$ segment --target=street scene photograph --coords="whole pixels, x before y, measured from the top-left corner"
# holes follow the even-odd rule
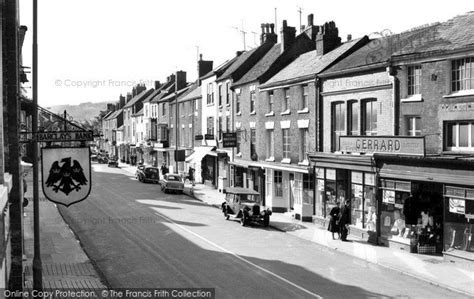
[[[0,298],[421,298],[474,298],[474,7],[470,1],[438,2],[401,0],[397,2],[363,1],[320,2],[307,0],[218,1],[88,0],[0,0],[1,40],[0,81]]]

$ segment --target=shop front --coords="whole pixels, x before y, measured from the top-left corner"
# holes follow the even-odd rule
[[[229,166],[230,174],[230,186],[248,188],[256,191],[260,193],[260,197],[256,200],[259,201],[261,205],[266,205],[265,178],[265,171],[261,166],[254,162],[236,159],[236,160],[228,162]]]

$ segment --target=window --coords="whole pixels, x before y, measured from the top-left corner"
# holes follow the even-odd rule
[[[314,180],[314,175],[304,173],[303,176],[303,203],[310,204],[311,204],[313,200]]]
[[[254,129],[250,129],[250,151],[251,159],[254,160],[257,154],[256,151],[256,129],[252,128]]]
[[[185,111],[184,107],[185,109],[184,103],[179,103],[178,109],[179,107],[179,113],[181,117],[184,117],[185,115]]]
[[[460,59],[452,61],[452,71],[451,84],[453,92],[457,91],[464,90],[474,89],[474,57],[467,57],[469,58]]]
[[[289,88],[285,88],[284,91],[284,97],[282,105],[282,112],[290,111],[289,110],[289,103],[290,97]]]
[[[269,91],[268,94],[268,113],[272,113],[274,108],[273,109],[274,105],[274,95],[273,91]]]
[[[363,131],[364,135],[369,136],[373,136],[377,135],[377,104],[376,100],[368,100],[370,101],[365,101],[363,107]]]
[[[199,109],[199,102],[196,98],[194,101],[195,110],[198,111]]]
[[[185,127],[182,127],[180,139],[181,140],[180,144],[181,142],[181,147],[184,147],[185,145],[186,136]]]
[[[222,116],[220,116],[218,120],[218,130],[219,140],[223,139],[222,138]]]
[[[289,129],[282,129],[283,143],[283,159],[290,159],[291,144],[291,140],[289,132]]]
[[[308,108],[308,85],[303,85],[302,88],[303,93],[302,96],[302,100],[300,110],[302,110],[306,108]]]
[[[305,161],[307,160],[306,155],[307,152],[309,152],[308,145],[308,129],[306,128],[302,128],[304,129],[300,129],[300,139],[299,156],[299,160],[300,162]]]
[[[207,120],[207,134],[212,135],[214,134],[214,118],[212,117],[208,117]]]
[[[412,117],[407,117],[407,135],[410,136],[420,136],[421,134],[421,129],[420,125],[421,119],[419,116],[410,116]]]
[[[230,102],[230,82],[227,82],[226,85],[226,104],[228,105]]]
[[[222,106],[223,89],[223,88],[222,84],[220,84],[218,90],[219,95],[218,96],[218,105],[221,106]]]
[[[283,195],[282,176],[282,171],[276,171],[275,169],[274,174],[274,178],[275,196],[278,197],[282,197]]]
[[[212,82],[207,85],[207,104],[209,105],[214,103],[214,95],[213,88],[213,84]]]
[[[421,67],[422,66],[419,65],[415,66],[409,66],[408,69],[408,94],[409,96],[419,94],[421,93],[420,89],[421,83]]]
[[[241,133],[242,133],[239,129],[236,133],[237,140],[236,141],[236,150],[237,154],[241,153]]]
[[[236,112],[237,114],[241,113],[240,100],[240,94],[236,94]]]
[[[348,134],[351,135],[359,135],[358,118],[359,120],[359,105],[357,101],[350,101],[348,104],[348,126],[349,126],[348,130]]]
[[[344,103],[334,103],[332,109],[332,133],[333,131],[332,138],[332,151],[336,151],[339,150],[339,137],[345,135],[345,107]]]
[[[275,157],[274,156],[274,131],[272,130],[267,130],[267,151],[266,156],[267,154],[267,159]]]
[[[250,93],[250,114],[255,113],[255,104],[256,96],[255,91],[254,91]]]
[[[231,124],[230,117],[228,114],[226,117],[226,132],[231,132]]]
[[[474,121],[464,121],[462,122],[457,122],[447,123],[445,131],[446,145],[446,150],[461,151],[474,151]]]

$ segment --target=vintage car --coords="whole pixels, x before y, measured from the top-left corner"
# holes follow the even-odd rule
[[[136,177],[138,181],[146,183],[146,182],[159,183],[159,169],[156,167],[150,166],[138,165],[136,173]]]
[[[99,153],[97,157],[97,159],[98,163],[105,164],[107,164],[109,159],[107,155],[105,154],[103,154]]]
[[[225,189],[226,193],[226,201],[221,204],[222,211],[226,219],[239,220],[242,226],[248,225],[251,223],[260,223],[267,227],[270,221],[270,215],[273,213],[268,209],[262,211],[260,204],[256,199],[260,194],[252,189],[237,187],[230,187]]]
[[[108,161],[108,167],[119,167],[119,165],[118,158],[116,157],[111,157]]]
[[[182,193],[184,189],[184,182],[182,178],[179,174],[165,174],[162,180],[161,181],[161,190],[164,192],[173,191],[177,192]]]

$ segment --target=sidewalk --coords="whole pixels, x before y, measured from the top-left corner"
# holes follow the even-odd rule
[[[331,235],[326,229],[314,224],[293,219],[290,213],[273,213],[270,219],[270,226],[278,230],[303,239],[328,247],[332,249],[399,272],[412,277],[423,280],[431,284],[469,295],[474,297],[474,269],[461,268],[451,263],[444,260],[443,257],[417,254],[394,250],[387,247],[377,246],[355,238],[349,234],[349,242],[342,242],[339,240],[333,240]],[[186,185],[185,192],[199,200],[220,209],[221,205],[224,200],[224,194],[209,186],[201,184],[196,184],[192,189],[190,185]]]
[[[91,261],[85,253],[76,237],[64,221],[57,208],[54,203],[45,199],[41,192],[39,205],[40,215],[40,236],[43,285],[43,289],[69,289],[82,290],[103,289],[107,288],[99,274],[94,267]],[[25,290],[33,290],[33,276],[32,263],[34,255],[34,240],[33,211],[32,190],[33,188],[31,172],[26,179],[28,188],[28,192],[24,196],[29,200],[29,204],[24,210],[24,228],[25,278]]]
[[[387,247],[377,246],[349,235],[350,242],[342,242],[339,240],[333,240],[331,234],[325,229],[315,224],[311,223],[294,220],[290,213],[273,213],[270,219],[270,226],[275,229],[293,236],[307,240],[343,253],[355,257],[427,282],[431,284],[462,293],[474,297],[474,269],[462,268],[444,260],[443,257],[417,254],[394,250]],[[220,209],[221,205],[224,200],[224,194],[210,186],[202,184],[196,184],[194,187],[189,184],[185,184],[185,193],[203,202]],[[136,167],[131,166],[124,164],[120,164],[121,168],[133,174],[135,173]]]

